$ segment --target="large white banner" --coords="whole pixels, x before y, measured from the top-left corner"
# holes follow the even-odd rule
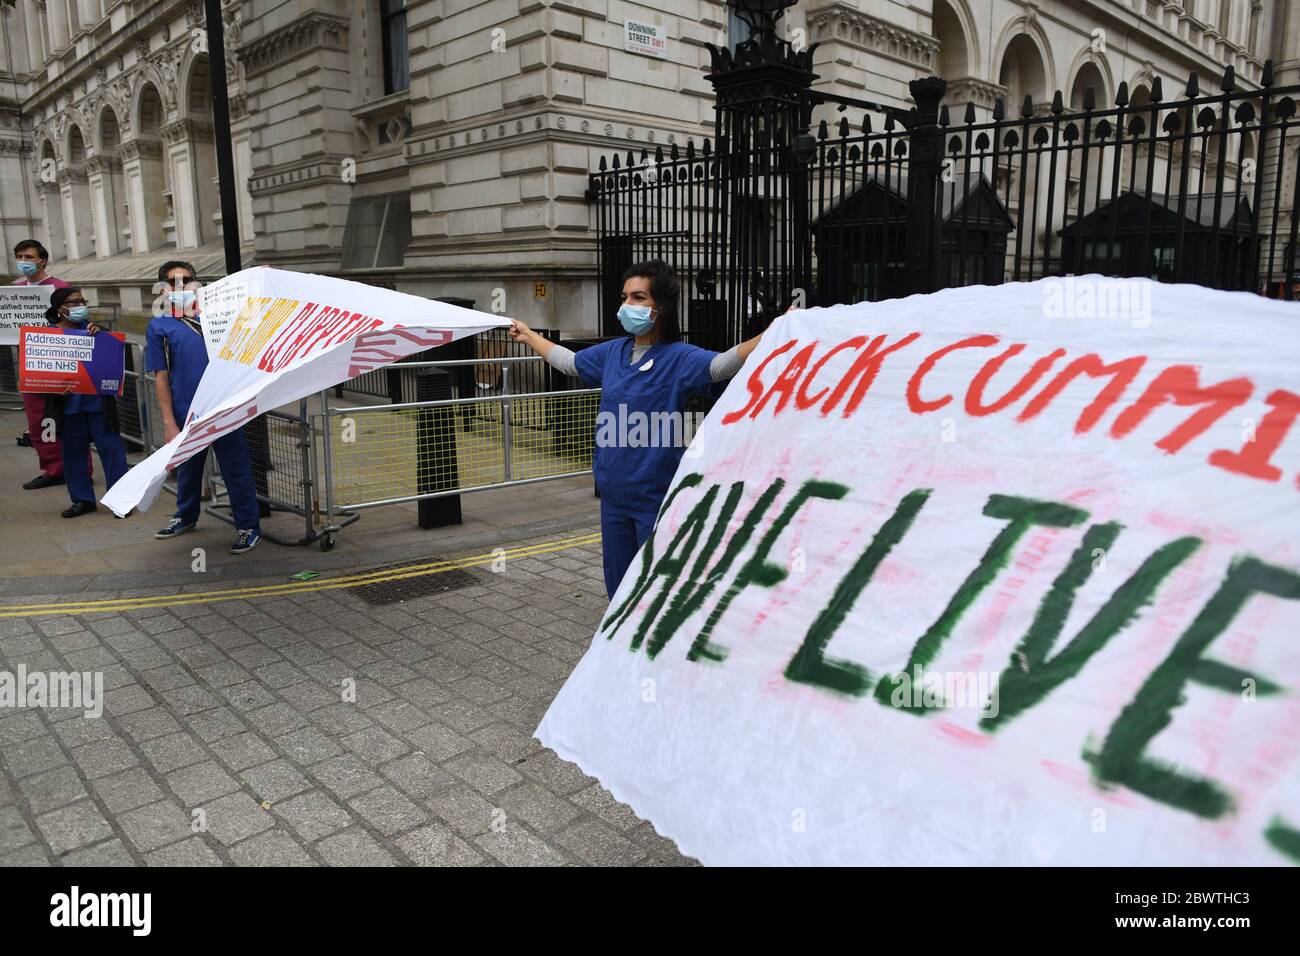
[[[689,854],[711,864],[1285,864],[1300,857],[1300,305],[1190,287],[1088,277],[952,290],[902,300],[793,313],[777,320],[699,431],[677,474],[654,532],[622,583],[591,645],[543,719],[536,736],[601,782]]]
[[[101,500],[119,516],[136,507],[147,511],[170,471],[221,436],[268,411],[414,353],[509,323],[507,319],[407,294],[335,278],[260,267],[241,271],[210,284],[198,292],[202,323],[210,361],[192,402],[188,418],[177,437],[130,470]]]

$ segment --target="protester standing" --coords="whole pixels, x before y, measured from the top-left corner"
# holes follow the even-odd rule
[[[169,442],[178,435],[189,414],[190,406],[209,359],[199,317],[196,274],[192,263],[175,260],[164,263],[158,271],[159,283],[166,286],[167,309],[147,326],[145,360],[147,370],[155,374],[155,390],[163,421],[165,440]],[[220,437],[212,444],[229,496],[237,536],[229,552],[242,555],[261,542],[259,508],[245,431],[242,427]],[[177,510],[166,526],[155,534],[156,539],[169,539],[193,530],[198,520],[207,447],[176,467]]]
[[[518,320],[511,323],[511,337],[528,345],[558,371],[579,377],[587,387],[601,387],[600,412],[624,420],[629,413],[643,412],[652,422],[658,413],[684,414],[689,396],[709,393],[715,384],[734,376],[761,339],[761,334],[721,354],[681,342],[678,319],[681,284],[667,263],[655,260],[632,265],[624,275],[618,320],[628,335],[576,352],[549,341]],[[684,447],[665,447],[659,443],[601,445],[599,429],[593,469],[601,500],[602,549],[606,592],[611,598],[635,556],[652,529],[661,504],[684,451]]]
[[[92,441],[97,449],[104,471],[106,487],[111,488],[126,472],[128,467],[118,421],[115,396],[69,394],[62,395],[43,395],[42,416],[54,419],[56,431],[61,440],[62,464],[71,504],[61,515],[65,518],[74,518],[98,510],[89,467],[89,448]],[[96,325],[90,322],[88,303],[78,288],[70,286],[53,291],[46,319],[64,329],[88,331],[92,335],[106,334]]]
[[[26,491],[64,484],[65,480],[59,440],[46,441],[44,423],[46,396],[35,393],[23,393],[23,401],[27,424],[27,439],[39,458],[40,474],[21,485]],[[13,284],[18,286],[43,285],[59,289],[67,288],[69,283],[47,274],[48,252],[41,243],[33,239],[24,239],[14,246],[15,267],[22,276]]]

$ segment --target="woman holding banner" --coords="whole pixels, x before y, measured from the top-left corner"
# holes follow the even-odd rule
[[[63,518],[74,518],[97,510],[96,498],[90,473],[89,445],[93,441],[100,457],[108,489],[126,473],[128,467],[123,443],[119,431],[116,403],[114,396],[70,394],[48,395],[45,401],[45,416],[53,420],[62,446],[63,471],[72,505],[61,513]],[[92,335],[100,334],[101,329],[89,321],[89,309],[86,299],[75,286],[55,290],[51,295],[51,304],[45,315],[50,323],[66,329],[86,330]]]
[[[624,274],[618,320],[628,334],[577,352],[549,341],[516,319],[510,328],[511,337],[528,345],[556,370],[581,379],[585,386],[602,388],[593,470],[601,501],[602,550],[606,591],[611,598],[653,526],[660,506],[688,442],[683,440],[667,444],[644,438],[655,429],[605,428],[605,423],[650,422],[681,420],[690,395],[711,393],[715,384],[734,376],[761,339],[761,334],[721,354],[681,342],[678,321],[680,282],[666,263],[655,260],[634,265]],[[689,428],[675,427],[672,433],[680,438],[689,434]]]

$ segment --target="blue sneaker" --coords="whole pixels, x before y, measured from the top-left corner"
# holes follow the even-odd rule
[[[177,517],[172,517],[166,527],[156,532],[155,539],[166,539],[180,535],[193,530],[197,527],[195,522],[185,523],[184,519]]]
[[[262,537],[260,531],[253,529],[238,529],[235,542],[230,549],[230,554],[243,554],[253,549],[260,541]]]

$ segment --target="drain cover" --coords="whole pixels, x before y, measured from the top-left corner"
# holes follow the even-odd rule
[[[362,585],[352,588],[353,593],[372,606],[383,606],[430,596],[483,583],[478,577],[466,571],[453,569],[434,573],[421,574],[411,577]],[[369,569],[363,573],[388,572],[399,572],[407,568],[416,568],[428,562],[388,565]]]

